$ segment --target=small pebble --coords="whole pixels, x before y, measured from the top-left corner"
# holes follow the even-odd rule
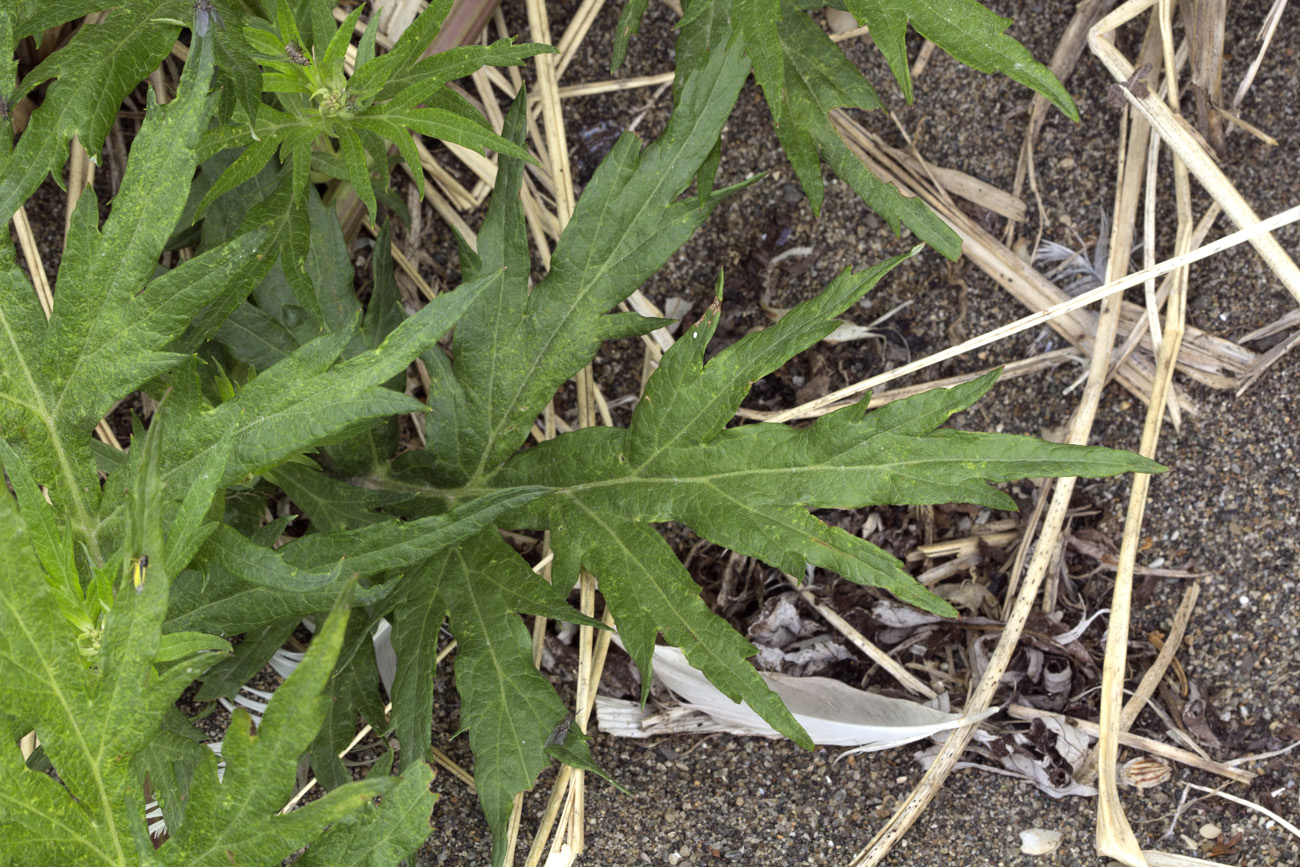
[[[1057,831],[1035,828],[1020,832],[1022,841],[1020,852],[1027,855],[1046,855],[1056,850],[1060,845],[1063,834]]]
[[[851,13],[832,8],[828,8],[825,12],[827,23],[830,27],[831,31],[836,33],[849,31],[854,29],[858,26],[855,18]]]
[[[1213,840],[1218,838],[1222,833],[1220,828],[1216,825],[1212,823],[1207,823],[1200,827],[1199,832],[1202,837],[1208,840]]]

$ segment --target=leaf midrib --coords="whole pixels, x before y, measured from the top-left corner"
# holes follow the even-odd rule
[[[26,618],[9,604],[7,597],[0,597],[9,609],[8,619],[18,627],[46,676],[43,684],[46,694],[54,698],[57,705],[63,712],[63,723],[82,753],[83,760],[91,771],[99,808],[108,826],[106,832],[118,855],[116,862],[110,857],[104,857],[105,863],[123,865],[127,864],[111,803],[100,769],[98,758],[92,752],[67,695],[62,686],[62,675],[50,662],[43,651],[52,645],[48,638],[40,639],[28,628]],[[91,847],[103,856],[98,846]]]
[[[519,405],[523,394],[536,378],[536,372],[543,362],[549,361],[549,352],[573,316],[576,309],[585,302],[596,286],[615,264],[621,264],[626,257],[615,259],[611,256],[603,258],[598,269],[579,292],[573,293],[573,300],[564,311],[563,317],[553,320],[552,328],[526,369],[509,401],[504,405],[511,407]],[[638,224],[637,217],[648,209],[665,210],[658,204],[660,191],[670,183],[671,173],[666,170],[669,154],[650,153],[649,149],[638,155],[627,182],[601,211],[602,220],[597,223],[598,229],[605,225],[603,218],[626,195],[631,182],[649,158],[665,164],[665,170],[659,174],[651,194],[642,197],[642,206],[633,212],[634,217],[623,222],[626,228],[619,236],[617,243],[606,248],[615,252],[620,250],[632,227]],[[508,411],[492,424],[476,468],[470,477],[477,478],[485,473],[496,443],[512,418]],[[694,140],[700,127],[705,124],[706,112],[700,111],[693,116],[694,123],[682,135],[679,146],[673,150],[673,158]],[[593,257],[597,255],[596,245],[589,245],[579,273],[587,275]],[[553,293],[561,291],[562,286],[549,289]],[[544,280],[537,290],[546,288]]]
[[[74,510],[81,537],[85,539],[92,555],[97,561],[101,559],[101,551],[91,531],[93,523],[88,505],[80,494],[74,464],[55,424],[56,415],[47,406],[48,390],[42,387],[20,347],[4,309],[0,305],[0,326],[10,346],[10,356],[21,369],[23,375],[19,382],[25,382],[35,403],[8,393],[4,395],[10,402],[26,408],[48,430],[48,439],[64,480],[64,490]],[[9,367],[11,376],[14,368],[12,363]]]

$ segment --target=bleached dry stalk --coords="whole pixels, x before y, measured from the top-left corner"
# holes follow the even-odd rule
[[[1077,480],[1073,478],[1057,479],[1034,553],[1002,633],[985,670],[965,708],[966,714],[977,714],[990,706],[1017,645],[1054,555]],[[916,821],[952,771],[974,734],[974,726],[965,726],[951,732],[923,778],[868,846],[851,862],[850,867],[872,867],[882,861],[895,844]],[[1121,304],[1120,296],[1111,293],[1104,301],[1098,323],[1088,380],[1072,419],[1067,442],[1086,445],[1095,418],[1106,377],[1110,352],[1116,337]],[[1126,282],[1118,279],[1127,265],[1137,201],[1127,202],[1122,195],[1116,198],[1106,285]],[[1122,126],[1116,185],[1121,192],[1141,182],[1140,178],[1125,177],[1125,150],[1128,138],[1126,128]],[[1131,286],[1142,282],[1146,275],[1139,273]]]
[[[575,208],[575,197],[559,91],[560,62],[555,55],[538,55],[534,60],[537,72],[537,95],[540,105],[545,141],[536,143],[549,157],[548,167],[555,204],[554,237],[558,238],[571,218]],[[552,854],[559,854],[562,848],[567,861],[575,858],[584,850],[585,804],[585,772],[579,769],[567,774],[569,798],[563,811]],[[578,714],[575,722],[584,733],[600,675],[592,626],[582,626],[579,630]],[[597,424],[594,376],[588,364],[576,377],[580,428]],[[571,60],[603,0],[586,0],[561,44],[566,56]],[[531,37],[538,42],[552,42],[545,0],[528,0],[527,7]],[[583,569],[580,573],[580,609],[589,616],[595,614],[595,579]],[[550,829],[544,827],[535,838],[528,857],[528,864],[536,863]],[[511,821],[510,842],[512,851],[517,840],[518,823]],[[566,787],[558,780],[551,796],[553,801]],[[544,238],[537,238],[543,249],[549,252]],[[547,815],[554,815],[548,806]]]
[[[987,345],[1053,319],[1067,312],[1085,307],[1100,299],[1111,300],[1124,290],[1140,284],[1150,277],[1159,276],[1250,240],[1256,236],[1300,220],[1300,205],[1263,221],[1248,229],[1240,230],[1185,254],[1165,260],[1151,269],[1146,269],[1116,280],[1039,313],[1035,313],[950,348],[851,385],[799,406],[775,414],[768,420],[778,422],[802,417],[807,413],[948,359]]]
[[[1276,32],[1277,26],[1286,7],[1288,0],[1275,0],[1256,40],[1262,41],[1259,51],[1234,95],[1232,106],[1234,112],[1238,110],[1246,94],[1251,86]]]
[[[666,73],[621,79],[615,79],[564,86],[559,89],[559,94],[562,99],[603,94],[656,86],[672,82],[675,74],[670,72]]]
[[[561,53],[557,65],[557,78],[561,78],[574,58],[597,15],[603,7],[605,0],[583,0],[582,4],[574,15],[556,47]]]
[[[1063,85],[1067,82],[1086,46],[1087,32],[1109,4],[1109,0],[1085,0],[1076,7],[1074,15],[1053,54],[1048,67]],[[1013,196],[1019,200],[1027,176],[1032,180],[1034,156],[1034,150],[1038,137],[1051,109],[1050,103],[1043,95],[1034,94],[1024,142],[1018,161],[1012,191]],[[1036,200],[1040,200],[1035,183],[1032,188]],[[1037,249],[1041,236],[1033,245]],[[1014,225],[1009,225],[1009,230],[1014,230]],[[1042,213],[1041,200],[1038,209]]]
[[[1124,705],[1117,724],[1117,735],[1123,743],[1123,735],[1129,730],[1149,698],[1153,695],[1169,666],[1175,658],[1177,650],[1181,643],[1199,594],[1199,584],[1194,582],[1185,589],[1183,599],[1175,615],[1173,625],[1155,661],[1147,671],[1129,699]],[[1090,785],[1098,776],[1099,744],[1081,762],[1075,774],[1076,781]]]
[[[1100,736],[1097,747],[1099,788],[1096,839],[1098,853],[1134,867],[1149,867],[1130,827],[1119,798],[1117,773],[1118,733],[1124,729],[1123,689],[1128,632],[1131,615],[1132,579],[1150,481],[1148,474],[1134,475],[1116,573],[1103,668],[1100,715]],[[1158,351],[1156,374],[1139,451],[1144,456],[1154,459],[1185,323],[1187,271],[1181,268],[1176,275],[1166,311],[1166,322]],[[1192,230],[1188,168],[1178,155],[1174,161],[1175,186],[1178,220],[1175,253],[1180,254],[1189,246]],[[1170,0],[1161,0],[1157,11],[1162,39],[1164,65],[1171,75],[1167,91],[1173,114],[1177,110],[1178,89],[1173,60],[1172,7]],[[1137,111],[1137,104],[1145,100],[1126,85],[1121,87],[1124,97]],[[1188,600],[1195,601],[1195,584],[1188,592]],[[1155,112],[1144,111],[1142,115],[1150,121]],[[1100,40],[1092,39],[1094,52]],[[1092,30],[1095,36],[1101,24]],[[1177,647],[1171,641],[1165,647]]]
[[[1041,311],[1068,299],[1068,295],[961,211],[950,207],[926,179],[909,170],[905,159],[842,112],[832,112],[832,119],[852,150],[874,171],[898,184],[905,193],[918,195],[961,237],[964,255],[1032,311]],[[1225,379],[1219,371],[1247,372],[1256,358],[1254,353],[1197,331],[1188,331],[1187,351],[1179,357],[1180,370],[1213,386],[1222,387]],[[1134,354],[1119,366],[1115,378],[1134,395],[1145,402],[1150,394],[1153,360],[1145,354]],[[1092,353],[1092,336],[1096,329],[1095,315],[1087,310],[1067,313],[1050,324],[1064,338],[1087,353]],[[1144,308],[1127,303],[1121,308],[1124,331],[1141,316]],[[1145,142],[1148,133],[1146,123],[1137,123],[1133,135]],[[1193,412],[1195,407],[1184,397],[1179,397],[1184,412]],[[1140,177],[1139,165],[1130,168],[1128,176]],[[1145,150],[1133,159],[1145,162]],[[1158,59],[1158,45],[1154,57]]]
[[[1125,87],[1125,93],[1131,107],[1140,114],[1179,158],[1238,227],[1244,228],[1257,224],[1260,220],[1249,204],[1222,171],[1188,124],[1153,93],[1137,98]],[[1089,34],[1089,46],[1118,82],[1125,82],[1134,74],[1134,67],[1106,37],[1120,26],[1153,6],[1158,0],[1131,0],[1099,21]],[[1300,302],[1300,269],[1270,233],[1254,237],[1251,243],[1293,296]]]

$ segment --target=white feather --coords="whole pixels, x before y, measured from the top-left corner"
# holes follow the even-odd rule
[[[767,684],[784,702],[815,744],[856,747],[859,751],[886,749],[926,738],[936,733],[983,720],[995,712],[995,708],[969,718],[935,709],[912,701],[891,698],[856,689],[834,679],[819,677],[802,678],[759,672]],[[725,696],[698,671],[690,666],[681,650],[675,647],[655,646],[653,660],[654,674],[691,709],[703,712],[726,729],[775,738],[779,734],[745,703],[734,702]]]

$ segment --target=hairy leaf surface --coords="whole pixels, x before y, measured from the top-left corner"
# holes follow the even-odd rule
[[[998,71],[1042,94],[1072,120],[1080,120],[1073,101],[1054,74],[1035,59],[1018,41],[1004,33],[1012,21],[997,15],[975,0],[846,0],[848,9],[860,23],[870,27],[871,38],[884,55],[908,103],[912,102],[912,87],[905,42],[908,23],[920,34],[960,62],[981,72]]]
[[[71,137],[77,135],[89,154],[99,154],[124,97],[158,65],[175,42],[180,29],[166,20],[189,18],[193,0],[145,0],[129,7],[119,6],[102,24],[82,26],[68,44],[48,57],[26,76],[10,101],[15,102],[48,79],[57,79],[34,114],[11,159],[0,168],[0,212],[7,220],[51,173],[60,183]],[[20,39],[32,27],[71,19],[62,16],[84,14],[84,5],[68,3],[48,4],[40,0],[30,0],[18,13]],[[2,52],[10,55],[14,46],[5,44]]]
[[[522,444],[537,414],[562,383],[591,359],[604,340],[643,333],[660,325],[653,319],[605,313],[641,285],[707,218],[719,195],[702,204],[677,200],[714,146],[747,70],[740,52],[717,45],[708,64],[682,89],[673,116],[661,137],[643,151],[636,136],[625,134],[592,177],[553,256],[549,274],[529,293],[528,264],[521,205],[516,198],[523,171],[519,161],[503,159],[497,189],[480,240],[485,256],[466,270],[488,286],[482,298],[456,327],[454,359],[435,352],[425,356],[432,381],[428,430],[452,436],[445,451],[438,454],[438,471],[449,485],[462,484],[494,468]],[[522,109],[516,106],[506,133],[522,137]]]
[[[160,864],[225,866],[231,863],[267,863],[281,859],[321,835],[328,826],[362,812],[373,798],[392,790],[399,782],[392,777],[376,776],[342,786],[310,804],[285,815],[277,815],[294,790],[299,755],[305,751],[320,728],[326,701],[324,690],[343,642],[348,618],[349,592],[344,593],[312,642],[303,661],[273,696],[255,734],[247,710],[236,709],[222,744],[226,773],[218,780],[215,756],[209,757],[193,777],[185,821],[156,853]],[[378,844],[385,828],[371,824],[370,845]],[[432,798],[425,789],[426,802],[431,808]]]
[[[703,353],[719,321],[718,303],[664,355],[627,429],[591,428],[564,435],[515,456],[492,481],[508,487],[525,483],[555,486],[555,493],[532,502],[516,516],[521,526],[550,530],[557,555],[556,580],[569,586],[581,565],[595,574],[620,626],[620,634],[643,673],[649,671],[656,633],[682,648],[688,660],[733,700],[744,700],[778,730],[804,742],[807,737],[743,659],[756,651],[703,605],[696,586],[661,537],[648,524],[679,520],[710,540],[797,576],[808,564],[833,570],[858,583],[878,585],[910,603],[948,616],[957,612],[915,582],[894,558],[867,541],[816,520],[807,510],[893,504],[968,502],[1014,511],[1014,501],[987,483],[1041,475],[1102,477],[1128,471],[1157,472],[1164,468],[1139,456],[1100,448],[1064,446],[1029,438],[936,429],[953,414],[970,406],[996,380],[996,372],[951,389],[936,389],[866,414],[867,399],[823,417],[804,430],[771,423],[725,428],[751,384],[836,328],[834,318],[905,257],[898,257],[863,273],[844,272],[817,297],[797,306],[775,325],[731,344],[705,366]]]
[[[151,105],[135,145],[112,213],[100,232],[96,196],[88,189],[73,216],[58,278],[56,303],[47,323],[27,278],[12,260],[0,278],[0,416],[6,437],[22,447],[34,478],[50,488],[95,556],[100,554],[92,537],[100,491],[89,449],[89,432],[119,398],[183,361],[183,357],[164,350],[200,309],[244,279],[249,257],[255,259],[261,235],[254,233],[237,238],[155,279],[156,261],[181,210],[195,164],[194,145],[211,109],[207,89],[212,72],[211,51],[196,51],[197,57],[186,67],[178,98],[165,106]]]
[[[418,59],[449,10],[449,4],[433,4],[408,27],[392,51],[378,58],[373,55],[374,33],[369,33],[370,50],[359,54],[351,79],[344,74],[345,49],[363,8],[359,6],[339,25],[330,16],[294,15],[290,8],[277,9],[277,33],[251,25],[243,29],[243,53],[230,46],[231,59],[263,66],[262,90],[279,95],[280,107],[242,100],[236,123],[215,127],[203,138],[202,159],[228,148],[244,149],[206,194],[197,211],[199,217],[215,199],[253,177],[277,154],[291,169],[293,201],[300,203],[313,168],[350,183],[374,219],[379,220],[371,172],[380,169],[379,192],[388,189],[387,158],[380,138],[393,142],[411,167],[421,165],[410,131],[480,150],[486,147],[527,159],[526,152],[494,133],[486,119],[465,98],[443,86],[451,79],[467,75],[485,65],[518,65],[532,55],[554,51],[553,47],[500,41],[490,46],[473,46]],[[337,141],[337,149],[316,160],[321,140]],[[424,173],[417,171],[414,178],[422,196]]]
[[[247,711],[237,710],[222,745],[227,771],[219,781],[215,757],[206,749],[196,770],[182,756],[183,778],[173,776],[163,755],[142,756],[158,748],[160,724],[175,713],[174,702],[184,688],[218,658],[207,650],[226,644],[218,639],[190,642],[200,651],[185,654],[165,669],[156,663],[164,656],[161,629],[169,594],[158,502],[161,484],[155,467],[161,436],[155,431],[145,445],[150,458],[137,475],[137,489],[150,508],[134,510],[129,537],[158,555],[136,592],[129,582],[119,588],[92,666],[78,649],[74,628],[62,618],[11,497],[0,490],[0,672],[0,720],[7,742],[0,754],[0,860],[7,864],[204,865],[276,863],[400,783],[382,775],[344,786],[308,806],[283,816],[277,815],[294,788],[298,760],[321,726],[324,688],[341,647],[348,618],[349,587],[341,594],[299,668],[275,694],[255,735]],[[156,850],[145,832],[140,772],[148,770],[160,792],[186,795],[185,811],[171,810],[170,838]],[[424,833],[428,823],[412,816],[412,791],[393,803],[393,814],[351,830],[352,848],[380,846],[396,822]],[[26,767],[17,748],[17,737],[33,729],[59,779]],[[419,807],[431,807],[426,774]]]
[[[132,817],[128,802],[129,789],[137,782],[129,760],[147,747],[162,718],[184,687],[217,658],[213,654],[192,658],[160,673],[152,665],[160,643],[160,625],[167,601],[168,584],[162,567],[136,592],[123,588],[108,615],[96,668],[89,668],[78,649],[75,630],[62,616],[38,564],[25,527],[8,492],[0,491],[0,666],[0,719],[7,735],[0,753],[0,860],[7,864],[42,865],[61,863],[124,865],[137,863],[130,828],[144,819],[142,811]],[[17,748],[17,738],[34,729],[60,780],[27,768]]]
[[[693,0],[684,4],[677,58],[679,76],[704,64],[719,32],[731,37],[746,51],[772,114],[774,128],[815,213],[820,210],[824,193],[820,165],[824,161],[897,233],[903,225],[952,260],[960,254],[960,242],[954,233],[917,198],[902,194],[892,183],[875,175],[845,144],[827,116],[837,108],[881,109],[881,104],[870,84],[817,23],[804,12],[811,4],[797,0]],[[905,37],[908,24],[961,62],[983,72],[999,71],[1043,94],[1074,121],[1079,119],[1072,101],[1056,77],[1014,39],[1002,33],[1011,22],[992,13],[975,0],[848,0],[848,8],[860,23],[870,25],[872,38],[885,56],[909,103],[912,96]],[[646,8],[646,0],[628,0],[620,15],[615,38],[613,68],[620,66]]]
[[[536,415],[561,382],[589,361],[604,340],[647,332],[660,322],[606,312],[640,285],[709,215],[720,194],[698,201],[676,201],[713,149],[745,74],[745,60],[719,43],[709,63],[682,88],[665,134],[643,152],[635,136],[624,136],[588,186],[551,261],[551,272],[532,292],[528,291],[529,264],[519,193],[523,162],[502,156],[496,191],[478,242],[481,256],[466,255],[465,276],[488,288],[457,326],[452,360],[436,350],[423,356],[431,375],[429,431],[440,437],[433,475],[450,488],[490,472],[520,446]],[[476,758],[475,774],[481,802],[496,837],[494,863],[503,858],[502,837],[513,796],[529,787],[548,759],[544,741],[565,712],[556,694],[532,666],[528,640],[515,612],[524,611],[586,623],[491,532],[424,566],[407,579],[407,595],[395,611],[393,642],[400,662],[392,696],[399,739],[409,749],[423,750],[428,740],[431,678],[439,628],[448,613],[460,646],[457,681]],[[520,98],[510,112],[504,135],[522,141],[525,103]],[[566,760],[590,762],[584,743],[566,753]]]
[[[457,689],[462,699],[461,726],[468,733],[475,757],[474,774],[480,802],[493,833],[493,864],[502,864],[513,797],[531,786],[549,760],[545,741],[567,710],[548,681],[532,664],[531,640],[516,611],[604,627],[568,607],[561,594],[530,570],[494,529],[428,563],[407,579],[406,596],[397,607],[392,639],[399,663],[393,688],[394,724],[402,748],[419,755],[428,749],[438,631],[448,613],[459,648],[455,665]],[[565,760],[598,771],[585,742],[575,739]]]
[[[351,340],[358,321],[355,316],[347,329],[313,339],[239,389],[233,398],[213,407],[203,397],[192,362],[171,376],[174,392],[171,401],[179,418],[163,460],[162,477],[172,490],[183,491],[192,483],[208,458],[228,437],[234,439],[221,483],[225,486],[245,477],[271,469],[286,460],[321,445],[348,439],[395,413],[424,411],[423,403],[381,385],[403,370],[417,354],[435,343],[467,307],[482,286],[469,285],[444,294],[401,323],[376,349],[364,351],[342,362],[335,361]],[[125,475],[116,472],[107,482],[95,538],[100,541],[113,538],[120,525]]]

